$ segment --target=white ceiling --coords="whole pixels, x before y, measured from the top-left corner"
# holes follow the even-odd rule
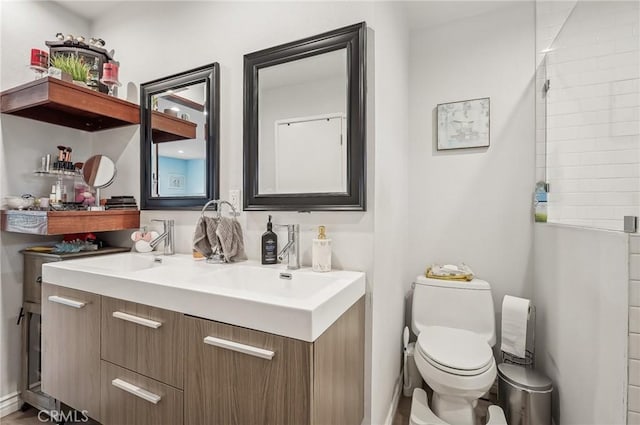
[[[90,21],[113,12],[115,6],[123,1],[85,0],[81,1],[73,0],[53,0],[54,2],[59,4],[68,10]],[[85,35],[85,37],[90,37],[94,35]]]
[[[495,1],[473,0],[442,0],[438,1],[430,0],[414,0],[412,1],[396,1],[405,5],[407,12],[409,27],[413,29],[420,29],[448,23],[460,19],[467,18],[490,12],[511,5],[516,2],[531,0],[501,0]],[[99,17],[113,12],[114,6],[125,2],[120,0],[107,1],[103,0],[52,0],[74,13],[91,21]]]
[[[464,1],[452,0],[433,1],[431,0],[423,0],[421,1],[413,1],[403,2],[405,6],[409,27],[411,30],[422,29],[450,23],[458,20],[480,15],[511,6],[517,2],[532,1],[530,0],[501,0],[497,1],[471,0]]]

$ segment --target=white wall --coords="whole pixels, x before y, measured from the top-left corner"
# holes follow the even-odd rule
[[[26,193],[47,196],[54,181],[43,178],[34,177],[31,173],[40,166],[40,158],[47,153],[56,154],[58,145],[72,146],[74,158],[86,158],[91,152],[91,137],[86,133],[6,115],[0,115],[0,198],[3,202],[5,196]],[[34,80],[34,72],[27,68],[31,48],[48,49],[43,41],[55,39],[55,33],[60,32],[89,35],[89,23],[50,2],[1,2],[0,47],[0,91]],[[16,323],[22,300],[22,257],[18,251],[27,246],[44,242],[42,237],[30,236],[0,232],[0,319],[0,402],[9,396],[8,403],[12,402],[18,385],[20,369],[20,328]]]
[[[636,425],[640,424],[640,234],[630,235],[629,252],[630,256],[629,263],[629,337],[628,347],[629,359],[628,376],[629,380],[628,399],[628,425]]]
[[[536,366],[551,378],[554,384],[553,417],[555,424],[626,424],[628,293],[628,235],[623,233],[547,224],[535,226],[534,238],[535,252],[535,284],[533,301],[537,308],[536,335]]]
[[[534,177],[534,8],[533,2],[517,3],[480,15],[424,30],[413,31],[411,35],[410,74],[409,229],[409,269],[412,277],[424,272],[427,265],[434,263],[467,263],[479,277],[491,283],[496,311],[500,310],[504,294],[529,297],[532,291],[532,218],[531,205]],[[490,96],[490,148],[438,152],[436,148],[435,111],[436,104]]]
[[[392,411],[388,411],[391,398],[399,393],[400,387],[399,377],[402,344],[401,337],[404,324],[404,299],[406,283],[408,278],[407,259],[411,245],[407,243],[409,228],[407,205],[409,205],[409,115],[408,111],[409,87],[409,31],[403,11],[389,3],[378,3],[375,12],[375,40],[376,44],[375,61],[375,87],[369,87],[369,93],[375,89],[375,152],[368,151],[368,155],[375,154],[375,200],[370,200],[374,208],[374,275],[372,339],[372,390],[371,399],[373,424],[390,423]]]
[[[120,76],[123,83],[137,90],[140,83],[217,60],[221,66],[221,197],[227,197],[228,189],[242,188],[242,82],[244,54],[366,20],[370,29],[367,34],[370,51],[368,62],[368,144],[367,149],[368,211],[347,213],[274,213],[276,223],[301,223],[302,264],[310,264],[310,242],[319,224],[325,224],[333,241],[335,267],[366,271],[368,280],[367,347],[365,382],[366,399],[365,423],[379,424],[384,422],[389,411],[394,384],[399,373],[403,303],[405,230],[406,216],[407,182],[406,165],[407,123],[407,31],[402,10],[385,3],[350,2],[296,3],[254,3],[196,2],[187,4],[165,2],[157,4],[128,2],[120,7],[117,19],[110,15],[95,22],[93,30],[116,48],[116,56],[121,62]],[[96,145],[109,149],[118,160],[119,178],[108,193],[139,193],[138,172],[139,133],[124,134],[124,129],[97,135]],[[142,214],[142,222],[148,225],[151,218],[172,217],[176,219],[177,252],[190,252],[192,234],[199,212],[148,211]],[[255,259],[260,256],[259,237],[264,232],[268,212],[248,212],[241,215],[248,257]],[[198,40],[198,48],[185,48],[184,40]],[[164,31],[166,27],[181,28],[180,34]],[[373,292],[377,300],[370,304]],[[123,97],[131,94],[121,90]],[[165,58],[168,51],[172,60]]]

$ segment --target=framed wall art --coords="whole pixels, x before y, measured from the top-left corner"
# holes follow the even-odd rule
[[[437,104],[437,150],[445,150],[471,148],[488,147],[490,143],[490,98],[475,99],[441,104]]]
[[[169,189],[180,190],[184,190],[185,188],[185,176],[181,174],[169,174],[168,177],[169,182],[168,183],[168,187]]]

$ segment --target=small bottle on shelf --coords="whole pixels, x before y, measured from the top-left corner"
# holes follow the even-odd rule
[[[95,56],[93,65],[89,71],[88,79],[87,84],[90,89],[94,91],[99,91],[100,79],[99,58]]]

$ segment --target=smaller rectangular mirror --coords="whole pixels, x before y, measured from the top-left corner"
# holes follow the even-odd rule
[[[158,209],[195,208],[202,206],[209,200],[218,197],[218,126],[218,90],[219,86],[218,65],[214,64],[141,85],[141,116],[144,129],[141,133],[141,169],[142,209]]]

